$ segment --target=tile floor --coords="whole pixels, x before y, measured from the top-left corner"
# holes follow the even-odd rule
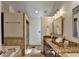
[[[45,56],[41,54],[41,46],[36,46],[32,47],[34,46],[30,46],[26,49],[25,54],[26,54],[25,57],[43,57]]]

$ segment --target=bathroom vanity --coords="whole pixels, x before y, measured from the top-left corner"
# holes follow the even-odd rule
[[[43,48],[43,52],[46,57],[79,57],[79,47],[77,47],[79,44],[77,43],[73,43],[72,41],[72,44],[70,41],[69,46],[71,44],[71,46],[66,47],[62,46],[61,42],[60,45],[56,44],[53,40],[52,42],[53,38],[52,40],[51,36],[44,36],[43,39],[44,40],[43,43],[44,43]]]

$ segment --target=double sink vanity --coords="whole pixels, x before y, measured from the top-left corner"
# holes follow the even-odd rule
[[[73,43],[71,39],[66,39],[69,37],[66,36],[67,37],[62,37],[66,35],[65,34],[63,29],[66,27],[62,25],[64,25],[64,17],[62,16],[59,17],[58,17],[54,19],[53,18],[52,25],[52,32],[48,32],[48,31],[43,35],[43,54],[48,57],[79,57],[79,43],[74,42]],[[73,21],[72,25],[73,23],[72,27],[73,25],[72,31],[73,29],[73,33],[72,36],[78,39],[79,37],[79,23],[78,25],[79,21],[78,23],[79,17],[78,18],[79,14],[79,11],[78,13],[79,7],[79,6],[77,6],[73,9],[72,10],[73,19],[71,20]],[[67,29],[69,30],[68,27]],[[48,29],[48,27],[46,28]],[[48,33],[50,34],[47,34]]]
[[[43,39],[43,52],[46,57],[79,57],[79,43],[72,42],[65,39],[64,38],[62,42],[56,42],[57,37],[52,37],[51,39],[51,36],[44,36]],[[63,42],[67,41],[68,43],[67,44],[69,45],[65,46],[67,45]]]

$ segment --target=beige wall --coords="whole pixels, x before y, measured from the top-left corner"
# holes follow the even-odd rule
[[[52,23],[52,17],[47,16],[43,16],[42,18],[41,16],[41,40],[42,46],[41,44],[41,49],[43,52],[43,36],[46,35],[46,31],[49,36],[50,32],[51,34],[52,32],[52,25],[51,27]],[[46,30],[47,26],[48,26],[49,31]],[[48,34],[48,33],[49,33],[49,34]]]
[[[7,4],[3,2],[2,3],[2,9],[1,7],[2,11],[3,12],[7,12],[8,14],[9,10],[9,4]]]
[[[52,26],[49,25],[52,25],[52,17],[47,16],[43,16],[45,17],[42,17],[41,21],[42,29],[41,27],[42,31],[42,35],[44,35],[49,34],[49,36],[52,32]],[[48,26],[48,31],[47,29]]]
[[[23,37],[23,14],[21,13],[5,13],[4,16],[4,36],[7,37]],[[21,23],[18,23],[19,22]]]
[[[3,1],[1,6],[2,6],[1,10],[2,8],[2,12],[8,12],[6,13],[11,12],[15,12],[14,8],[8,3],[7,3]]]
[[[14,8],[9,4],[9,12],[16,12]]]

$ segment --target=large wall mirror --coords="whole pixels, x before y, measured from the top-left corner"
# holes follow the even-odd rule
[[[61,16],[55,19],[54,20],[52,24],[53,26],[53,34],[58,35],[63,35],[63,17]]]
[[[79,37],[79,5],[77,6],[73,9],[72,10],[73,16],[72,14],[73,20],[73,36],[75,37]]]

